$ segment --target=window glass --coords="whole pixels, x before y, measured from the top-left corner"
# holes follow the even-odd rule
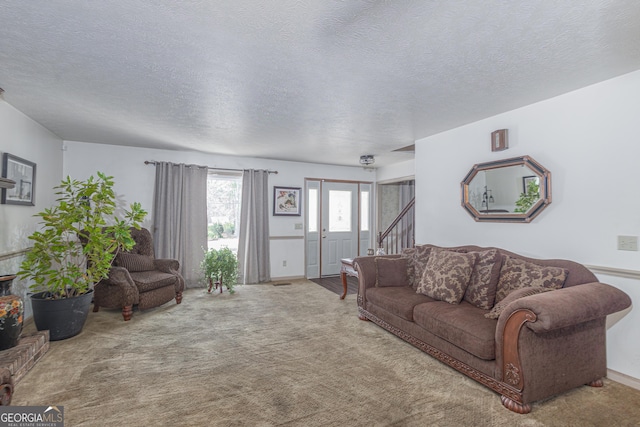
[[[360,225],[360,231],[369,231],[369,191],[361,191],[361,204],[360,208],[361,212]]]
[[[352,191],[329,190],[329,232],[350,232],[352,220],[351,215],[351,203]]]
[[[238,237],[240,222],[240,215],[242,191],[242,173],[216,173],[213,171],[209,173],[207,183],[207,215],[208,249],[219,249],[227,247],[237,254],[238,244]]]
[[[308,217],[308,232],[318,232],[318,189],[310,188],[308,191],[308,210],[309,208]]]

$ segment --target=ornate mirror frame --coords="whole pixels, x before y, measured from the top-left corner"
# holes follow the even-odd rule
[[[543,210],[551,203],[551,173],[544,167],[529,156],[522,156],[507,159],[476,164],[472,168],[461,183],[462,199],[462,206],[477,222],[504,222],[529,223]],[[472,197],[479,197],[470,191],[470,184],[479,173],[514,166],[527,167],[531,173],[527,172],[528,176],[522,176],[523,185],[526,185],[526,178],[538,178],[540,196],[536,202],[524,213],[517,213],[502,209],[494,210],[489,209],[489,201],[486,202],[487,209],[483,210],[478,210],[471,202]],[[487,187],[485,184],[482,196],[482,206],[486,205],[484,200],[487,199]],[[488,196],[493,200],[491,190],[489,190]]]

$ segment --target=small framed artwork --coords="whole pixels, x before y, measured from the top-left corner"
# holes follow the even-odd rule
[[[274,193],[273,216],[301,216],[301,188],[287,187],[282,187],[274,186]]]
[[[530,182],[534,182],[539,185],[539,177],[537,176],[525,176],[522,178],[523,182],[523,192],[526,196],[528,193],[528,187]]]
[[[11,189],[2,189],[1,204],[9,204],[35,206],[35,192],[36,164],[8,153],[3,153],[3,168],[2,177],[15,181],[15,187]]]
[[[508,129],[501,129],[495,131],[491,133],[491,150],[494,152],[501,151],[505,150],[509,148],[508,143]]]

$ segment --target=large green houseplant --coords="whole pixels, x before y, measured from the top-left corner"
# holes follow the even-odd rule
[[[121,218],[116,215],[117,205],[113,177],[98,172],[96,177],[92,176],[83,181],[67,178],[54,188],[58,197],[56,205],[37,214],[41,218],[42,229],[33,233],[29,238],[33,245],[27,253],[18,275],[33,281],[30,289],[34,292],[31,296],[35,324],[39,330],[49,329],[51,340],[68,338],[80,332],[86,319],[68,319],[75,325],[80,323],[78,331],[67,331],[63,326],[48,324],[53,318],[62,317],[61,322],[66,322],[68,317],[78,309],[80,303],[88,314],[93,285],[102,279],[107,277],[113,261],[118,251],[131,249],[135,243],[130,234],[130,227],[140,228],[140,223],[147,214],[137,202],[124,210]],[[47,301],[58,303],[53,305]]]
[[[238,277],[238,264],[236,256],[229,248],[225,247],[219,250],[213,249],[206,251],[203,259],[200,265],[203,274],[208,284],[208,290],[210,293],[215,284],[216,288],[220,287],[221,293],[223,284],[232,295],[235,292],[234,287],[237,283]]]

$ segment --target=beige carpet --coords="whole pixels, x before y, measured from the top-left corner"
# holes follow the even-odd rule
[[[66,426],[112,426],[123,425],[158,426],[600,426],[633,426],[640,424],[640,391],[607,380],[603,389],[584,387],[534,405],[530,415],[517,415],[503,408],[498,395],[428,356],[371,323],[358,320],[354,294],[341,301],[336,294],[308,281],[295,281],[289,286],[254,285],[238,287],[236,294],[209,294],[199,289],[186,291],[182,305],[169,304],[144,312],[135,312],[131,322],[123,322],[119,311],[105,310],[91,314],[83,332],[77,337],[51,344],[50,352],[17,384],[12,405],[64,405]]]

